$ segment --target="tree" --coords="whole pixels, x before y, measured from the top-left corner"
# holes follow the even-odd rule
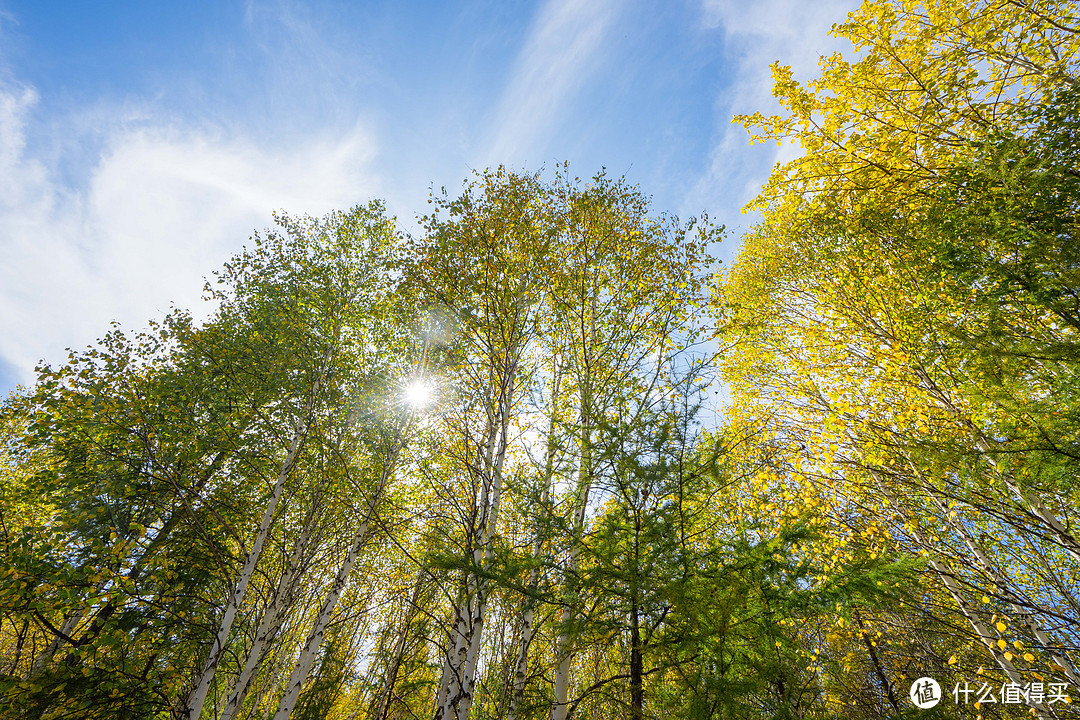
[[[986,653],[1007,681],[1021,683],[1049,672],[1066,681],[1075,674],[1065,650],[1073,641],[1046,631],[1076,610],[1071,585],[1057,574],[1073,575],[1077,546],[1069,528],[1076,510],[1072,473],[1061,466],[1074,447],[1075,424],[1042,402],[1069,409],[1075,404],[1075,162],[1071,144],[1077,36],[1066,4],[868,3],[836,30],[866,51],[853,65],[836,56],[822,63],[823,77],[803,89],[779,68],[776,91],[792,112],[788,117],[758,122],[771,138],[796,137],[807,151],[803,158],[776,171],[757,202],[766,212],[725,284],[722,312],[732,328],[729,373],[749,403],[769,405],[783,420],[785,436],[805,452],[804,492],[830,495],[826,510],[837,516],[852,502],[875,509],[888,521],[886,538],[929,559],[928,571],[968,634],[960,639]],[[1049,712],[1033,701],[1033,712]]]
[[[425,219],[428,235],[416,250],[417,258],[413,278],[429,303],[454,320],[456,335],[445,351],[450,355],[452,376],[446,380],[446,392],[454,394],[460,410],[441,419],[448,440],[439,463],[428,470],[444,494],[466,504],[457,519],[463,534],[448,541],[460,544],[461,582],[451,598],[452,615],[444,651],[443,675],[436,701],[436,718],[466,720],[474,698],[477,666],[490,593],[488,572],[495,555],[499,518],[504,492],[504,467],[513,442],[512,433],[521,409],[521,388],[527,386],[534,371],[528,358],[538,334],[540,301],[549,264],[552,227],[542,188],[536,177],[513,175],[502,169],[481,175],[458,200],[436,199],[434,212]]]
[[[578,610],[576,579],[581,540],[586,531],[586,515],[597,474],[594,447],[599,426],[611,415],[628,414],[636,396],[672,389],[664,372],[672,356],[694,347],[699,338],[695,312],[702,302],[703,274],[711,264],[708,247],[722,232],[704,218],[682,223],[676,218],[649,218],[647,198],[620,182],[613,182],[599,174],[590,185],[580,190],[567,183],[558,189],[566,220],[564,241],[560,248],[561,269],[554,278],[551,297],[552,331],[559,339],[566,391],[572,394],[575,414],[562,421],[576,435],[569,458],[576,471],[565,500],[566,528],[563,547],[568,556],[561,604],[562,628],[557,639],[552,720],[563,720],[569,708],[569,675],[574,652],[570,629],[575,623]]]
[[[392,267],[398,239],[378,203],[317,221],[279,220],[284,233],[256,236],[256,246],[227,265],[215,295],[220,304],[216,317],[198,329],[180,312],[132,340],[117,331],[61,369],[42,368],[35,392],[6,406],[16,444],[38,449],[19,462],[29,485],[48,490],[55,500],[46,519],[47,546],[33,540],[42,527],[12,528],[7,574],[30,579],[5,594],[5,608],[29,619],[36,612],[52,640],[24,672],[6,685],[5,697],[12,707],[35,708],[45,718],[77,707],[87,718],[123,712],[145,715],[166,710],[197,718],[207,697],[224,704],[230,683],[219,671],[226,649],[248,655],[238,689],[239,702],[294,600],[299,581],[327,521],[346,531],[350,524],[327,502],[350,490],[343,487],[386,423],[401,412],[393,409],[401,379],[411,374],[413,334],[400,315]],[[263,619],[250,648],[234,622],[248,611]],[[278,547],[290,560],[280,564],[264,550]]]
[[[777,213],[783,207],[796,211],[798,196],[811,196],[838,209],[852,210],[887,199],[900,209],[921,196],[920,187],[953,165],[953,159],[998,131],[1022,125],[1025,108],[1049,105],[1060,87],[1076,88],[1080,31],[1073,3],[1063,0],[1044,2],[982,0],[972,3],[949,0],[869,0],[832,29],[833,34],[849,40],[861,57],[852,63],[838,54],[820,60],[821,77],[803,85],[794,80],[789,66],[773,65],[774,93],[788,113],[766,118],[759,113],[735,117],[751,131],[754,141],[794,141],[807,151],[802,157],[775,169],[753,206]]]

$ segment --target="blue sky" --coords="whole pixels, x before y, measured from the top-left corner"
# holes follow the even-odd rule
[[[112,320],[132,330],[167,312],[171,303],[200,312],[202,280],[269,222],[272,210],[318,214],[381,196],[406,228],[413,228],[432,187],[456,192],[471,171],[502,163],[531,171],[567,160],[573,173],[587,178],[604,166],[652,195],[654,210],[687,216],[707,212],[731,230],[719,254],[729,261],[750,218],[739,213],[774,165],[795,150],[748,144],[745,131],[730,122],[736,112],[772,111],[768,64],[780,59],[805,79],[814,75],[817,56],[848,47],[825,33],[858,4],[847,0],[691,0],[605,2],[600,0],[401,2],[190,1],[185,3],[0,1],[0,394],[31,380],[37,361],[64,362],[67,347],[83,347],[107,331]]]

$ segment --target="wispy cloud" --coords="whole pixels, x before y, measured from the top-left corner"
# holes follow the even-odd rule
[[[772,87],[770,64],[777,61],[791,66],[796,77],[806,80],[816,75],[818,58],[838,50],[850,51],[849,43],[827,35],[833,24],[843,22],[847,14],[858,6],[859,0],[818,0],[814,2],[799,0],[761,0],[751,3],[738,0],[703,0],[701,20],[704,27],[723,32],[725,45],[733,63],[728,70],[734,80],[716,102],[720,120],[707,169],[685,201],[689,208],[730,206],[734,200],[741,207],[754,197],[774,164],[792,159],[800,152],[792,146],[749,146],[747,133],[742,127],[730,124],[733,115],[760,111],[766,114],[780,112],[780,107],[771,94]],[[754,219],[733,217],[720,218],[733,227]]]
[[[775,148],[749,147],[743,130],[730,124],[732,114],[772,108],[767,65],[776,59],[793,65],[802,78],[814,73],[816,57],[840,45],[825,34],[858,0],[758,0],[702,0],[700,5],[671,4],[663,10],[615,0],[546,0],[532,13],[513,3],[494,15],[486,2],[442,13],[399,11],[403,4],[367,4],[350,12],[292,0],[252,0],[214,26],[189,27],[190,49],[128,74],[117,58],[138,64],[140,50],[115,54],[94,45],[114,74],[90,91],[78,73],[4,57],[18,43],[0,42],[0,387],[27,381],[37,360],[63,361],[63,347],[81,347],[103,333],[114,318],[131,328],[167,310],[169,303],[198,307],[203,278],[239,247],[254,229],[268,225],[272,209],[317,214],[380,195],[400,214],[423,209],[424,186],[455,179],[464,166],[535,163],[556,158],[611,167],[660,168],[646,190],[670,188],[661,206],[688,215],[705,209],[730,226],[742,221],[735,208],[749,200],[778,156]],[[50,48],[41,22],[28,25],[28,47]]]
[[[536,17],[500,101],[496,116],[494,136],[485,160],[490,164],[519,162],[529,157],[559,116],[560,112],[589,75],[591,67],[595,67],[597,55],[617,13],[617,4],[608,0],[549,0]]]
[[[253,230],[268,225],[272,209],[315,214],[346,206],[377,192],[379,182],[371,168],[376,146],[363,126],[286,147],[262,147],[228,137],[223,131],[182,125],[150,114],[135,127],[113,126],[94,145],[101,148],[76,188],[61,183],[58,166],[64,157],[37,156],[27,148],[27,130],[38,98],[34,89],[0,86],[0,254],[0,361],[14,369],[15,381],[27,382],[38,360],[60,361],[64,346],[79,347],[100,336],[114,319],[131,328],[167,311],[170,303],[198,309],[203,278],[240,247]]]
[[[730,70],[738,78],[735,104],[754,103],[758,110],[772,103],[769,65],[776,60],[791,66],[797,77],[809,78],[817,70],[819,57],[835,50],[850,48],[847,43],[827,35],[832,25],[844,21],[848,13],[860,4],[859,0],[817,0],[813,2],[798,0],[760,0],[750,3],[733,0],[703,0],[702,21],[704,25],[723,30],[726,42],[736,54],[739,66]]]

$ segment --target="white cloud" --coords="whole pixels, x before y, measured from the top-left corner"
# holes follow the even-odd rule
[[[83,347],[105,332],[112,319],[134,328],[167,311],[170,303],[198,310],[203,280],[243,245],[254,229],[270,225],[272,210],[317,214],[366,200],[379,190],[371,166],[376,146],[360,124],[345,133],[284,148],[259,147],[226,137],[222,132],[145,119],[138,126],[107,129],[83,185],[69,189],[58,180],[57,161],[35,156],[27,148],[27,130],[37,98],[32,89],[0,89],[0,324],[0,359],[15,368],[17,382],[30,381],[33,366],[40,360],[63,361],[63,347]]]
[[[811,3],[800,0],[761,0],[751,3],[734,0],[703,0],[703,21],[706,26],[723,30],[726,41],[739,53],[739,65],[731,71],[737,74],[737,96],[733,104],[747,106],[739,108],[739,112],[761,110],[775,106],[771,98],[770,63],[777,61],[792,67],[796,77],[806,79],[817,74],[819,56],[838,50],[850,50],[847,42],[828,35],[832,25],[844,21],[848,13],[860,4],[859,0],[817,0]]]
[[[733,202],[743,206],[754,197],[776,162],[785,162],[797,156],[799,149],[788,144],[781,148],[765,145],[749,146],[749,136],[742,127],[727,122],[736,114],[759,112],[766,114],[780,113],[781,109],[771,94],[772,86],[770,64],[777,61],[791,66],[796,79],[806,80],[818,75],[818,57],[837,51],[850,52],[849,42],[828,35],[831,25],[845,21],[847,13],[859,6],[859,0],[758,0],[752,3],[739,0],[702,0],[702,22],[705,27],[723,32],[725,45],[737,63],[728,70],[735,80],[717,101],[718,113],[722,124],[710,155],[710,165],[684,202],[684,211],[692,212],[701,207],[722,207]],[[729,224],[746,224],[743,218],[719,218]]]
[[[608,0],[549,0],[538,15],[532,26],[500,102],[496,117],[495,135],[487,158],[489,165],[524,159],[558,117],[561,110],[588,75],[590,66],[595,68],[595,56],[616,14],[617,4]]]

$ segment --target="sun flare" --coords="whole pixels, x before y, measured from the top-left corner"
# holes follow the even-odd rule
[[[416,410],[423,409],[431,403],[434,393],[431,384],[423,380],[416,380],[410,384],[405,388],[404,397],[407,404],[412,408]]]

